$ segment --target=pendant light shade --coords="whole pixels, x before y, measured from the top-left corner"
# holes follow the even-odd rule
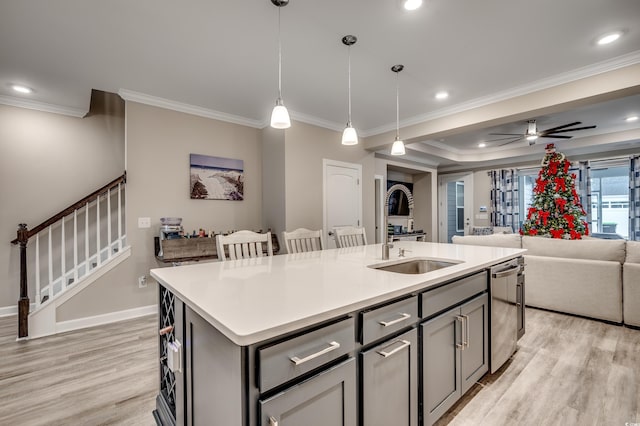
[[[396,139],[393,144],[391,150],[391,155],[405,155],[405,147],[403,141],[396,138]]]
[[[350,51],[350,47],[357,42],[357,37],[352,35],[347,35],[342,38],[342,43],[348,47],[348,120],[342,136],[342,145],[354,145],[358,144],[358,137],[355,128],[353,128],[351,120],[351,70]]]
[[[280,13],[281,7],[286,6],[290,0],[271,0],[272,3],[279,8],[278,11],[278,97],[276,100],[276,104],[272,112],[270,125],[274,128],[279,129],[288,129],[291,125],[288,111],[284,105],[282,98],[282,86],[281,82],[282,78],[282,60],[281,37],[281,32]]]
[[[348,123],[346,128],[344,129],[342,137],[342,145],[357,145],[358,143],[358,138],[356,130]]]
[[[405,149],[404,142],[400,139],[399,134],[399,73],[403,70],[404,66],[400,64],[392,66],[391,70],[396,73],[396,135],[395,140],[392,146],[391,155],[399,156],[400,155],[405,155]]]

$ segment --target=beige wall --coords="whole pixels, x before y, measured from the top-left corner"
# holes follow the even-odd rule
[[[473,176],[474,202],[474,226],[490,226],[491,201],[490,196],[491,186],[491,182],[490,178],[487,174],[488,170],[481,171],[474,171]],[[481,206],[487,206],[487,212],[480,212],[479,210]]]
[[[263,228],[267,229],[271,228],[273,232],[277,233],[280,240],[281,238],[281,232],[286,229],[286,206],[285,183],[286,178],[285,147],[285,131],[268,127],[262,130],[262,190]]]
[[[165,266],[155,259],[153,238],[158,235],[161,216],[182,217],[185,233],[202,228],[219,232],[235,229],[259,229],[262,225],[262,150],[260,130],[149,106],[127,102],[127,237],[132,249],[132,256],[96,283],[58,309],[58,317],[60,321],[155,304],[157,285],[148,277],[148,288],[138,289],[137,277],[149,274],[150,269]],[[211,200],[191,200],[189,192],[189,153],[239,159],[244,160],[245,182],[245,199],[241,201]],[[151,217],[151,228],[139,230],[137,223],[139,217]]]
[[[16,306],[19,295],[19,248],[8,243],[16,237],[17,224],[24,222],[33,227],[122,174],[124,170],[124,118],[97,114],[86,118],[76,118],[26,109],[0,105],[0,235],[3,241],[0,245],[0,308]],[[30,298],[33,303],[34,292],[33,277],[30,281]]]
[[[354,146],[341,146],[341,133],[334,131],[299,122],[294,122],[291,128],[285,131],[286,197],[286,230],[292,230],[302,226],[311,229],[321,229],[323,225],[323,159],[362,164],[362,189],[363,223],[367,231],[367,237],[368,241],[374,241],[374,154],[364,150],[362,143]]]

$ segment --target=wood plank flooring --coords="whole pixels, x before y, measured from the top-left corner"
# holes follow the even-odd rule
[[[0,425],[24,426],[39,425],[155,425],[152,413],[159,384],[157,337],[157,320],[155,314],[137,319],[28,341],[16,342],[17,330],[16,316],[0,318]]]
[[[518,344],[518,350],[508,363],[492,375],[486,375],[453,407],[437,422],[436,426],[451,425],[519,425],[613,425],[640,424],[640,331],[586,319],[534,309],[526,309],[527,331]]]
[[[618,425],[623,426],[627,423],[640,423],[640,331],[581,318],[527,308],[527,333],[519,342],[519,349],[512,359],[495,374],[486,376],[456,405],[439,421],[437,425]],[[0,425],[154,425],[152,413],[158,388],[156,317],[152,316],[25,342],[15,342],[17,330],[15,317],[0,318]]]

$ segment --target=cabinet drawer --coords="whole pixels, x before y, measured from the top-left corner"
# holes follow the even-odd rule
[[[432,315],[442,311],[454,305],[483,291],[487,291],[488,281],[488,271],[483,271],[476,274],[466,277],[430,291],[425,292],[421,294],[422,314],[422,318],[426,318]]]
[[[415,323],[418,319],[418,296],[412,296],[412,297],[366,311],[361,312],[361,316],[362,332],[360,337],[362,344],[368,344],[390,334],[405,328]]]
[[[278,343],[258,349],[259,381],[260,391],[264,392],[278,385],[288,381],[352,351],[355,345],[355,328],[353,318],[348,318],[343,320]]]

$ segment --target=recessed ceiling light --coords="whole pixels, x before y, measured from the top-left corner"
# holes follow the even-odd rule
[[[449,94],[447,93],[449,92],[443,91],[436,93],[435,98],[439,100],[443,100],[447,98],[448,98]]]
[[[609,44],[617,40],[621,37],[622,33],[618,31],[618,32],[609,33],[604,35],[599,38],[598,37],[597,44],[600,45],[604,45]]]
[[[422,4],[422,0],[404,0],[403,2],[403,6],[405,10],[407,10],[412,11],[418,9]]]
[[[482,148],[486,147],[486,143],[482,142],[478,144],[479,149],[480,148]]]
[[[33,92],[33,89],[30,88],[22,85],[14,84],[10,86],[14,91],[25,94],[29,94]]]
[[[626,122],[633,122],[638,120],[640,118],[637,116],[630,116],[625,119]]]

